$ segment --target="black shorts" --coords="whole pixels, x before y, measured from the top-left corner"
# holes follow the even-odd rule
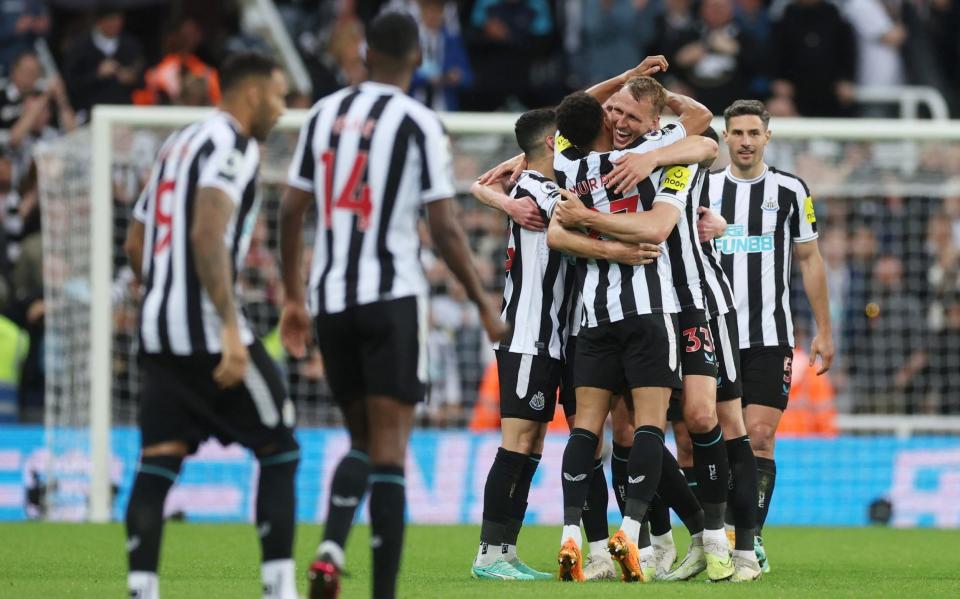
[[[774,346],[743,349],[740,350],[743,384],[743,406],[754,405],[762,405],[782,410],[786,410],[792,377],[792,368],[793,352],[792,348]]]
[[[574,380],[575,364],[575,359],[577,340],[577,336],[570,336],[566,341],[562,366],[559,398],[559,402],[564,411],[564,415],[568,420],[576,414],[576,397]]]
[[[615,393],[621,392],[624,388],[681,388],[680,369],[680,353],[678,339],[678,320],[676,314],[648,314],[628,317],[624,320],[581,329],[577,343],[575,377],[575,387],[589,387],[605,389]]]
[[[736,311],[731,310],[724,315],[713,318],[710,322],[710,327],[713,337],[718,362],[717,389],[717,401],[722,402],[741,398],[743,394],[743,379],[741,365],[741,357],[739,347],[739,332]]]
[[[370,396],[388,396],[408,404],[416,404],[424,399],[427,378],[426,339],[424,328],[426,324],[425,302],[412,297],[355,306],[334,314],[320,314],[315,317],[316,337],[323,359],[328,382],[335,400],[341,405]]]
[[[142,448],[168,441],[186,441],[193,453],[199,444],[210,437],[215,437],[224,445],[235,442],[255,451],[269,446],[296,447],[292,432],[295,418],[293,405],[287,394],[277,367],[258,340],[248,347],[250,358],[244,382],[230,389],[220,389],[213,380],[213,373],[221,358],[219,354],[176,356],[168,354],[142,354],[142,368],[141,403],[139,413]]]
[[[561,361],[548,357],[526,354],[512,353],[506,350],[497,350],[496,354],[500,392],[500,418],[516,418],[543,423],[550,422],[554,416],[562,372]]]
[[[686,311],[679,314],[680,339],[683,349],[681,353],[682,376],[697,375],[716,378],[718,370],[714,339],[704,311]]]

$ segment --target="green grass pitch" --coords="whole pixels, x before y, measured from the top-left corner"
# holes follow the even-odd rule
[[[868,529],[771,528],[764,535],[774,571],[753,585],[706,584],[703,577],[689,583],[656,583],[626,587],[617,582],[576,585],[571,583],[475,581],[469,577],[469,566],[475,554],[478,528],[466,526],[409,526],[407,532],[399,595],[406,598],[497,599],[652,595],[671,597],[960,597],[960,534],[954,531]],[[0,597],[21,599],[44,598],[104,598],[125,596],[125,561],[122,525],[85,525],[18,523],[0,525]],[[252,525],[168,524],[161,562],[161,588],[165,599],[259,598],[258,546]],[[370,560],[367,527],[357,527],[347,549],[351,577],[344,580],[344,599],[369,597]],[[520,555],[533,566],[546,570],[553,566],[560,527],[526,527],[521,534]],[[307,566],[320,534],[319,526],[302,525],[298,528],[296,560],[301,571]],[[687,541],[678,535],[681,551]]]

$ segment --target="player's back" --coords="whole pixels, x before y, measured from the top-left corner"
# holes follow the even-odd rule
[[[393,86],[367,81],[323,98],[314,106],[304,127],[289,171],[290,185],[315,195],[318,211],[318,225],[310,281],[309,304],[313,313],[337,313],[354,306],[398,298],[425,295],[429,289],[419,260],[420,240],[416,226],[423,203],[453,197],[449,141],[437,115]]]
[[[240,132],[233,118],[225,112],[218,111],[209,117],[178,130],[167,139],[160,151],[149,180],[134,208],[134,218],[144,223],[143,280],[144,293],[141,321],[141,337],[144,350],[150,353],[169,353],[180,355],[220,352],[220,317],[200,282],[195,265],[194,251],[190,240],[197,194],[200,188],[213,187],[226,194],[236,206],[223,240],[229,252],[234,283],[245,259],[259,208],[257,189],[259,150],[256,142]],[[253,340],[253,335],[238,307],[238,319],[242,340],[249,345]]]

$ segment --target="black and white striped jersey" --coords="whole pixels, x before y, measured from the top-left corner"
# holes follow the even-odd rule
[[[536,232],[525,230],[512,220],[509,227],[506,254],[506,274],[501,319],[513,325],[510,335],[505,341],[495,344],[493,348],[507,350],[513,353],[529,354],[561,359],[563,341],[566,331],[566,308],[569,304],[566,286],[567,262],[560,252],[548,248],[546,231]],[[547,221],[560,198],[557,185],[550,179],[533,170],[524,170],[510,194],[514,198],[529,198],[534,201]]]
[[[311,313],[335,314],[353,306],[412,296],[425,297],[429,289],[419,257],[420,241],[416,225],[424,203],[454,197],[450,141],[437,115],[393,86],[370,81],[338,91],[316,102],[301,131],[288,176],[289,186],[314,194],[318,209],[317,228],[308,295]]]
[[[721,255],[721,266],[731,282],[737,304],[741,348],[772,346],[794,347],[793,327],[790,300],[790,284],[793,243],[809,242],[818,238],[816,218],[813,202],[806,184],[799,178],[771,167],[753,180],[736,179],[729,168],[710,174],[710,197],[712,209],[719,211],[729,224],[725,235],[714,241]]]
[[[577,259],[577,296],[570,309],[571,320],[591,327],[603,322],[613,322],[630,315],[654,312],[679,312],[678,296],[672,289],[671,268],[664,243],[663,248],[664,256],[652,265],[633,267],[586,259]],[[645,153],[676,143],[687,136],[681,123],[671,123],[659,130],[640,137],[623,150],[585,155],[557,132],[555,139],[554,167],[558,184],[579,196],[587,207],[615,212],[651,208],[661,171],[640,184],[637,189],[625,194],[616,194],[604,187],[603,179],[613,168],[612,161],[628,152]],[[569,336],[578,336],[580,327],[571,327]],[[665,286],[660,281],[665,275],[671,282]],[[631,285],[621,285],[622,280],[631,280]],[[585,305],[589,294],[590,305]],[[644,198],[639,202],[641,190]]]
[[[234,281],[244,262],[259,211],[259,196],[257,192],[259,149],[256,141],[240,133],[236,122],[225,112],[218,111],[210,117],[173,133],[166,141],[160,151],[149,180],[134,207],[133,217],[144,224],[145,232],[142,267],[144,291],[140,329],[142,348],[148,353],[170,353],[178,356],[220,352],[221,319],[200,282],[196,269],[190,235],[198,189],[215,188],[226,194],[236,206],[223,240],[230,253]],[[240,335],[245,344],[253,343],[254,337],[238,305]]]
[[[709,207],[709,173],[695,164],[667,169],[668,174],[675,169],[685,169],[691,172],[691,187],[690,198],[667,242],[675,286],[682,311],[694,310],[703,311],[711,317],[724,314],[734,307],[733,293],[720,265],[714,246],[709,243],[700,244],[697,230],[698,210],[700,206]],[[661,187],[673,180],[680,179],[684,173],[680,172],[661,181]]]

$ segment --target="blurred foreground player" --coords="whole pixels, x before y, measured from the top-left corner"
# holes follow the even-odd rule
[[[237,442],[254,451],[260,466],[256,519],[262,551],[263,597],[273,599],[297,598],[292,551],[294,532],[294,479],[300,450],[292,432],[294,413],[275,365],[251,331],[233,294],[238,271],[242,268],[260,208],[257,186],[260,141],[264,141],[283,111],[287,84],[282,71],[272,59],[250,53],[230,57],[221,72],[224,97],[217,112],[172,134],[163,145],[148,182],[135,207],[125,249],[144,290],[140,330],[143,376],[140,416],[142,454],[126,514],[130,598],[157,599],[159,595],[157,575],[165,499],[179,472],[184,458],[195,451],[200,443],[212,435],[225,444]]]
[[[311,312],[333,395],[342,410],[352,445],[334,472],[324,537],[310,570],[310,598],[337,597],[344,558],[343,550],[357,507],[369,483],[373,557],[373,596],[377,599],[395,598],[404,529],[405,495],[404,462],[416,404],[424,398],[427,373],[426,342],[428,285],[419,260],[418,217],[425,207],[434,244],[477,307],[490,340],[499,340],[506,330],[494,306],[488,304],[464,234],[456,219],[450,142],[437,115],[405,94],[420,58],[418,27],[409,14],[385,13],[373,21],[367,31],[369,81],[323,98],[313,107],[301,133],[289,172],[289,187],[281,206],[281,247],[286,298],[280,326],[283,343],[296,358],[305,354]],[[307,298],[300,275],[303,220],[309,205],[316,202],[318,211],[316,238]]]

